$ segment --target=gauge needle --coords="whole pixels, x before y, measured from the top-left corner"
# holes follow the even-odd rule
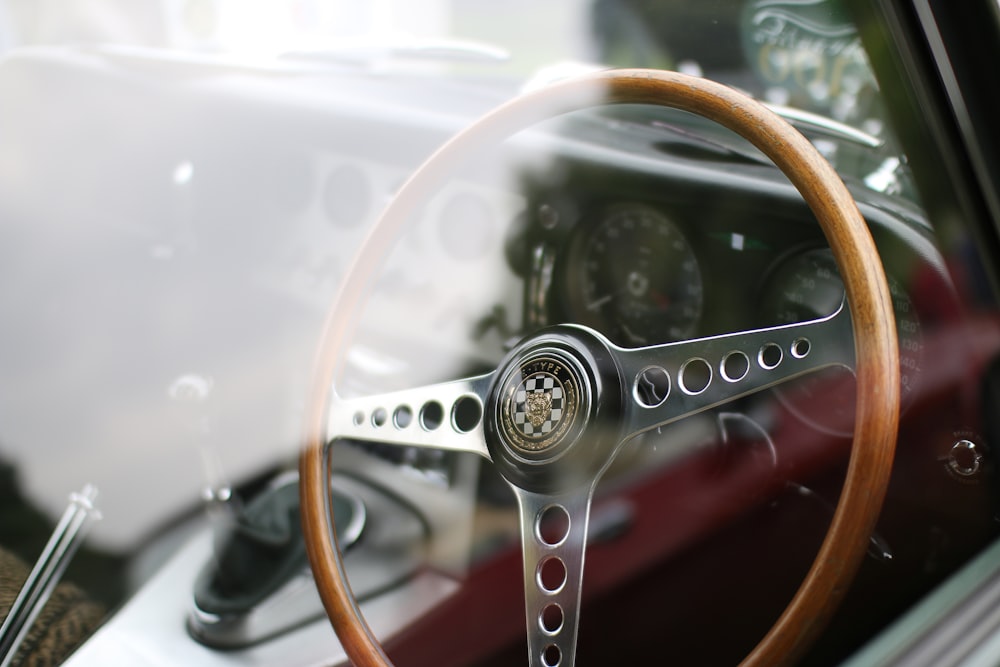
[[[586,308],[592,311],[596,311],[604,305],[612,300],[613,296],[610,294],[603,297],[601,297],[587,304]]]
[[[621,328],[626,335],[635,343],[642,345],[647,345],[649,340],[645,337],[634,333],[624,322],[620,324]]]

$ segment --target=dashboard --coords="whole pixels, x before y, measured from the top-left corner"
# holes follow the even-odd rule
[[[633,166],[608,168],[607,153],[598,156],[557,159],[529,180],[525,210],[507,239],[506,254],[512,269],[523,279],[525,330],[569,321],[595,328],[621,347],[631,348],[816,319],[834,314],[843,304],[844,290],[832,255],[813,216],[778,171],[746,157],[754,149],[738,145],[738,139],[677,111],[645,111],[645,124],[626,123],[606,110],[565,125],[567,131],[608,141],[592,150],[617,150],[630,156]],[[851,185],[885,263],[899,339],[904,410],[912,403],[921,382],[926,337],[954,316],[955,294],[917,206],[863,186],[863,174]],[[779,388],[776,395],[810,425],[826,433],[849,434],[853,404],[850,395],[809,408],[820,386],[850,381],[854,344],[849,340],[821,340],[813,344],[835,348],[844,366],[829,368]],[[662,158],[653,165],[643,159],[652,154]]]

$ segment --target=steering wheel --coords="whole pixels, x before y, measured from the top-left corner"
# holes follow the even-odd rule
[[[834,518],[811,569],[783,614],[743,663],[749,665],[784,665],[799,656],[822,629],[859,566],[885,494],[893,458],[899,412],[899,363],[893,311],[880,259],[863,218],[837,174],[804,137],[762,105],[727,86],[667,71],[626,70],[603,72],[565,81],[512,100],[458,135],[425,162],[395,196],[364,243],[328,315],[316,365],[300,467],[303,528],[311,566],[325,609],[350,659],[358,666],[391,664],[361,614],[345,576],[329,507],[329,443],[339,437],[476,453],[491,461],[514,490],[519,506],[530,665],[574,665],[580,601],[591,499],[597,482],[623,444],[636,435],[824,366],[847,363],[815,342],[853,333],[857,382],[857,420],[847,475]],[[632,349],[618,347],[597,331],[572,324],[550,328],[528,335],[489,374],[358,399],[340,398],[332,385],[343,348],[355,328],[367,285],[410,213],[474,152],[550,116],[595,105],[621,103],[660,104],[698,114],[736,131],[769,157],[795,185],[818,219],[832,251],[845,286],[847,308],[820,320]],[[408,422],[385,417],[398,411],[417,416]],[[644,392],[641,384],[655,382],[661,391]]]

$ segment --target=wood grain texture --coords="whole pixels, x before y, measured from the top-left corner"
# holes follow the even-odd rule
[[[831,247],[844,283],[853,322],[857,365],[857,422],[846,481],[830,529],[806,578],[781,617],[743,663],[750,666],[791,664],[821,631],[844,594],[864,554],[885,495],[893,459],[899,412],[899,374],[897,340],[889,291],[875,246],[857,207],[837,174],[802,135],[759,103],[721,84],[670,72],[619,69],[565,81],[515,99],[491,113],[446,144],[419,169],[401,189],[367,237],[328,314],[316,363],[300,465],[303,527],[308,555],[326,611],[351,660],[358,666],[391,664],[361,614],[343,572],[328,506],[328,469],[325,426],[340,354],[350,337],[369,284],[409,214],[478,150],[531,125],[561,113],[602,104],[647,103],[677,108],[707,117],[745,137],[772,160],[794,184],[816,216]]]

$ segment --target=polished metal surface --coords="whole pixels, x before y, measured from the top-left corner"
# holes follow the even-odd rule
[[[519,506],[523,557],[526,621],[529,657],[529,665],[549,667],[575,664],[584,561],[593,486],[587,485],[576,491],[561,495],[538,494],[514,487]]]
[[[626,404],[624,440],[657,427],[816,370],[835,365],[853,367],[853,349],[821,344],[829,341],[850,340],[852,335],[850,314],[842,305],[832,316],[812,321],[633,349],[611,347],[617,364],[632,387],[632,401]],[[670,379],[659,383],[664,389],[656,393],[657,401],[645,400],[641,385],[649,381],[653,369],[662,377]]]
[[[347,438],[405,446],[411,446],[470,452],[489,458],[485,445],[481,414],[494,373],[476,377],[366,397],[348,399],[336,397],[331,402],[328,423],[328,440]]]

